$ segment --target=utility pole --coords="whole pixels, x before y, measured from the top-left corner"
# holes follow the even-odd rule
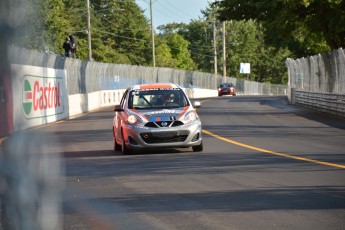
[[[88,40],[88,60],[91,61],[92,61],[92,55],[91,38],[91,26],[90,9],[90,4],[89,0],[87,0],[87,24]]]
[[[152,44],[152,57],[153,67],[155,67],[155,47],[154,32],[153,22],[152,9],[152,0],[150,0],[150,14],[151,24],[151,28]]]
[[[226,35],[226,21],[223,21],[222,25],[222,29],[223,45],[223,77],[222,82],[225,83],[226,81],[226,75],[227,77],[226,70],[226,37],[225,39]]]
[[[213,19],[213,37],[214,53],[214,67],[215,75],[217,75],[217,50],[216,35],[216,21],[217,20]]]

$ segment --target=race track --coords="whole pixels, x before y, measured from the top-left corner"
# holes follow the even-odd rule
[[[202,100],[202,107],[197,110],[203,124],[204,152],[193,152],[191,148],[140,152],[129,155],[113,152],[112,133],[112,124],[113,108],[92,112],[76,118],[33,129],[26,133],[27,137],[38,136],[41,141],[50,147],[38,148],[43,154],[60,155],[63,167],[61,179],[65,186],[61,195],[61,217],[62,229],[170,229],[241,229],[246,230],[289,229],[294,230],[345,229],[345,120],[323,115],[288,105],[285,97],[253,96],[225,96],[218,98]]]

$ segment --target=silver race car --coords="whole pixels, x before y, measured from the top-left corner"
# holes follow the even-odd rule
[[[156,148],[169,148],[192,147],[193,151],[203,151],[202,134],[202,124],[194,108],[200,107],[200,102],[195,101],[193,105],[184,92],[178,85],[169,83],[163,84],[158,83],[156,84],[150,84],[136,85],[127,89],[122,98],[119,105],[115,105],[115,113],[113,123],[113,128],[114,150],[127,154],[134,150],[138,150]]]

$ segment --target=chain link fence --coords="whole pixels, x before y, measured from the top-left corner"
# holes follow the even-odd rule
[[[326,93],[336,93],[341,94],[345,93],[345,57],[344,50],[341,48],[329,53],[321,54],[305,58],[295,59],[287,59],[286,64],[288,68],[289,80],[289,87],[292,88],[311,92]]]
[[[111,90],[124,89],[135,84],[152,83],[160,82],[161,83],[169,82],[177,84],[184,88],[195,88],[212,89],[216,90],[219,85],[222,81],[222,76],[203,72],[179,70],[169,68],[137,66],[129,65],[104,63],[84,61],[71,58],[67,58],[54,54],[46,53],[15,47],[10,47],[9,58],[12,64],[30,65],[58,69],[66,69],[67,73],[67,91],[69,95],[90,93],[102,90]],[[238,94],[247,95],[286,95],[287,91],[287,85],[282,85],[256,82],[229,77],[225,77],[227,82],[231,82],[236,86]]]
[[[341,117],[345,117],[345,59],[344,50],[341,48],[331,52],[294,60],[292,59],[287,59],[286,64],[288,68],[289,80],[289,101],[294,104],[324,113]]]

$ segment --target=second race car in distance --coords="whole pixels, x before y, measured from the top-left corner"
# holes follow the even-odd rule
[[[218,90],[218,96],[227,95],[231,95],[236,96],[236,90],[235,86],[231,83],[223,83],[219,85]]]

